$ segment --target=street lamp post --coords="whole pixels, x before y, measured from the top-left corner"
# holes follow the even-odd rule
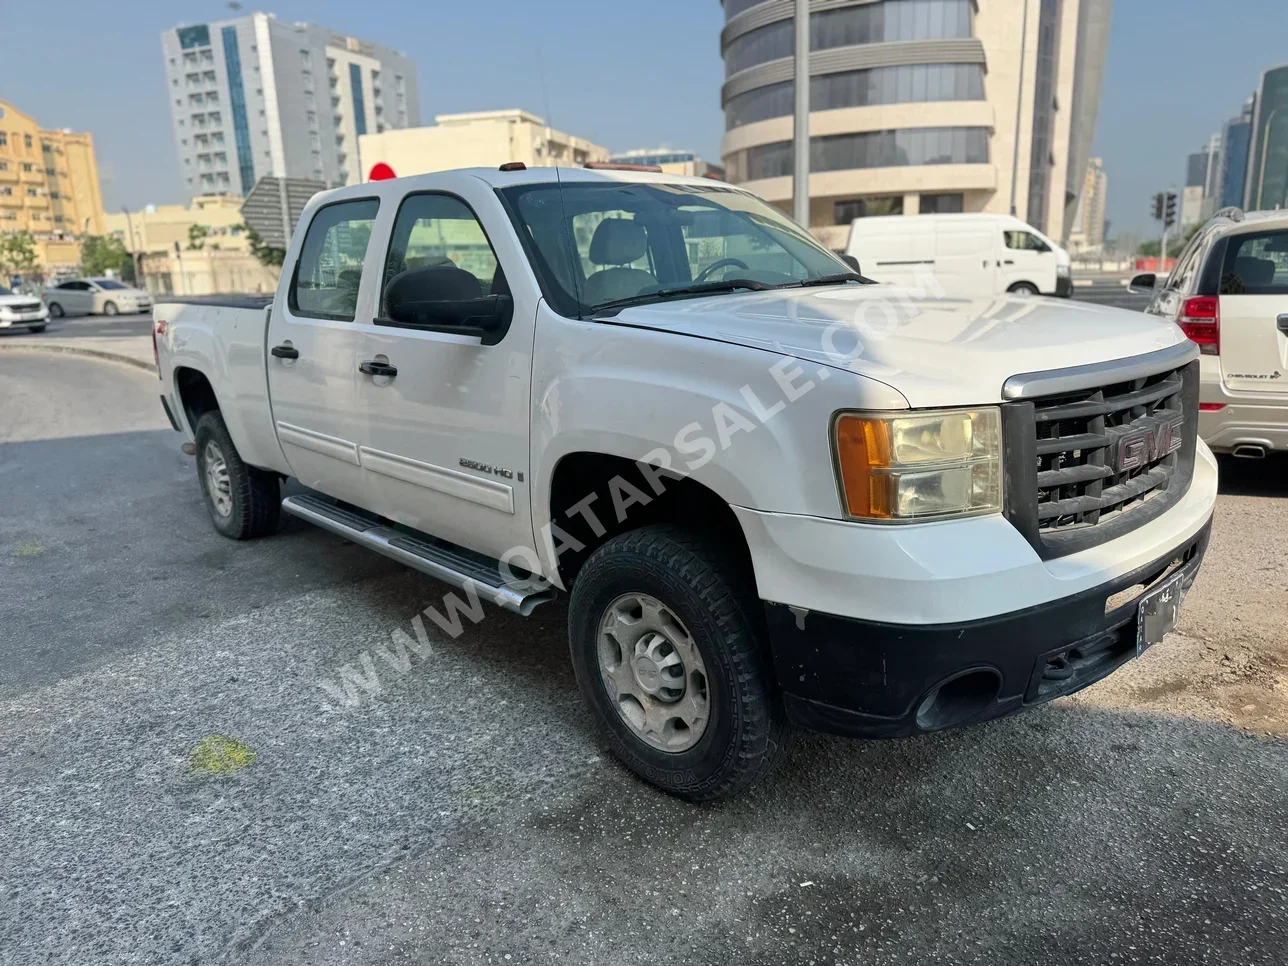
[[[795,98],[793,199],[795,221],[808,230],[810,223],[810,138],[809,134],[810,82],[809,60],[810,50],[810,27],[809,0],[795,0]]]

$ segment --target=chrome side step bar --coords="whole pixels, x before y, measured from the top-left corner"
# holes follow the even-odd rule
[[[500,571],[500,562],[430,536],[414,536],[392,526],[381,518],[363,511],[339,506],[327,498],[311,495],[285,497],[281,504],[284,511],[435,578],[463,589],[472,584],[481,597],[515,613],[527,616],[538,606],[554,599],[556,592],[547,582],[535,577],[522,580],[511,579]]]

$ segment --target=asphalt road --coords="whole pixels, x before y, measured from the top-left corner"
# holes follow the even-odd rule
[[[1143,311],[1151,299],[1149,295],[1139,295],[1128,292],[1121,279],[1114,277],[1094,277],[1090,278],[1076,278],[1072,293],[1072,298],[1079,301],[1084,301],[1121,308]]]
[[[101,316],[75,316],[48,320],[47,329],[41,337],[75,338],[86,336],[149,336],[152,317],[150,313],[124,314],[113,317]],[[0,338],[20,338],[27,334],[23,330],[0,331]]]
[[[297,522],[267,540],[237,545],[216,536],[205,517],[192,467],[158,411],[155,378],[105,362],[23,354],[0,358],[0,735],[0,962],[9,963],[713,963],[1282,963],[1288,937],[1288,749],[1277,699],[1288,598],[1288,491],[1282,463],[1232,466],[1210,553],[1179,634],[1083,697],[989,726],[884,744],[801,735],[773,778],[724,807],[686,806],[639,783],[599,749],[567,663],[563,609],[555,604],[527,620],[494,609],[454,641],[426,620],[433,651],[398,668],[390,639],[447,588]],[[191,752],[212,735],[240,741],[230,774],[211,773]],[[377,693],[349,683],[354,707],[337,705],[345,665]]]

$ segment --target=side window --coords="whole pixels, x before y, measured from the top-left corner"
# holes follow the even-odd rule
[[[495,294],[508,294],[508,286],[486,233],[472,210],[460,198],[443,194],[415,194],[407,197],[399,209],[385,263],[382,291],[382,315],[387,315],[383,299],[383,286],[402,272],[431,268],[453,268],[471,276],[477,288],[463,277],[459,279],[459,298],[478,298]]]
[[[1030,232],[1021,230],[1009,230],[1004,232],[1005,245],[1008,249],[1025,251],[1042,252],[1050,251],[1049,246],[1035,235]]]
[[[352,322],[355,315],[363,264],[379,203],[375,198],[327,205],[316,213],[307,231],[289,293],[289,305],[295,313],[302,316]]]
[[[1204,241],[1202,232],[1194,237],[1179,257],[1174,269],[1170,274],[1165,289],[1175,291],[1189,291],[1197,271],[1200,260],[1200,250]]]

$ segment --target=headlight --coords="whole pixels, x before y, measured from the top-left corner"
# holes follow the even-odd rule
[[[1056,269],[1057,275],[1064,276],[1068,276],[1071,270],[1069,265],[1057,264]]]
[[[983,514],[1001,511],[1002,495],[1000,409],[986,408],[971,410],[924,411],[901,414],[840,413],[834,422],[834,449],[843,503],[851,519],[897,522]]]

